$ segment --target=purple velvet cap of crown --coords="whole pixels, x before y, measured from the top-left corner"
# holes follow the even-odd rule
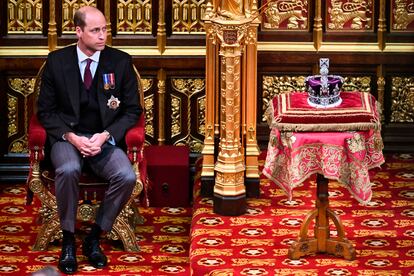
[[[342,85],[344,80],[341,76],[333,75],[327,75],[328,91],[324,93],[322,90],[322,80],[321,82],[322,76],[320,75],[315,75],[313,76],[309,76],[305,79],[305,83],[307,88],[308,94],[308,102],[311,106],[318,107],[334,107],[339,105],[342,101],[340,95]]]
[[[311,76],[307,77],[305,81],[307,86],[311,88],[311,89],[312,90],[308,89],[308,92],[314,96],[322,96],[320,91],[321,87],[321,76],[319,75],[314,75],[316,76]],[[339,94],[341,88],[343,83],[343,78],[340,76],[332,75],[328,75],[328,77],[329,96],[333,96],[334,95]]]

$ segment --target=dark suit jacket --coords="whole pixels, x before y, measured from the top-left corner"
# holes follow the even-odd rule
[[[38,100],[38,109],[37,114],[38,118],[47,131],[48,137],[51,144],[61,139],[64,133],[74,131],[82,118],[80,118],[80,98],[81,80],[76,49],[76,45],[72,45],[52,52],[49,54],[42,77],[40,92]],[[103,128],[109,132],[118,144],[123,139],[126,131],[134,125],[137,121],[142,112],[142,108],[139,103],[139,93],[136,76],[132,64],[132,58],[127,54],[119,50],[106,46],[100,55],[99,63],[94,77],[98,79],[98,99],[100,110],[100,114]],[[115,73],[115,88],[107,90],[103,89],[103,74],[108,74]],[[117,109],[110,109],[107,104],[112,95],[121,101]]]

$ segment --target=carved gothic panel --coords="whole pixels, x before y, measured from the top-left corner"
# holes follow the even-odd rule
[[[326,1],[327,5],[326,14],[326,21],[327,31],[373,31],[374,21],[374,2],[376,1],[370,0],[330,0]]]
[[[207,0],[173,0],[172,9],[172,27],[173,33],[196,33],[205,32],[203,19],[205,12]]]
[[[118,0],[117,9],[117,32],[120,34],[150,33],[152,29],[152,0]]]
[[[391,3],[391,31],[404,32],[414,32],[414,0],[392,0]]]
[[[392,80],[392,95],[391,118],[391,122],[402,123],[410,122],[410,123],[414,122],[414,77],[393,77]]]
[[[174,78],[170,80],[172,85],[171,102],[171,118],[172,122],[171,127],[171,137],[174,145],[187,145],[192,152],[201,152],[203,144],[205,125],[205,119],[204,115],[205,111],[205,80],[198,78]]]
[[[8,32],[10,34],[41,34],[43,27],[43,17],[42,0],[7,0]]]
[[[73,17],[76,11],[80,8],[84,6],[90,6],[97,7],[96,0],[63,0],[62,7],[62,33],[67,33],[65,34],[73,33],[75,32],[75,28],[73,20]]]
[[[9,141],[8,150],[11,153],[23,153],[27,152],[27,130],[31,114],[28,113],[28,96],[32,94],[34,91],[35,78],[22,78],[12,77],[8,79],[8,85],[12,92],[7,94],[8,112],[7,116],[8,120],[8,136],[11,140]],[[24,110],[19,110],[19,105],[24,107]]]
[[[309,5],[307,0],[282,0],[274,1],[266,0],[261,3],[265,8],[262,19],[262,30],[292,30],[296,31],[301,30],[307,31],[309,28]]]

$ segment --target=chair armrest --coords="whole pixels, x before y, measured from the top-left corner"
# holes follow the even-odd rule
[[[34,160],[39,161],[43,159],[43,152],[46,141],[46,137],[47,137],[46,131],[42,125],[40,123],[36,115],[32,115],[29,126],[28,135],[28,147],[30,154],[30,161]]]
[[[143,150],[145,142],[145,116],[146,115],[142,114],[137,122],[135,126],[128,130],[125,137],[125,141],[127,146],[127,151],[128,157],[138,171],[140,176],[140,180],[143,186],[139,197],[140,205],[148,207],[149,205],[148,197],[149,181],[147,175],[147,166],[146,161],[143,155]]]
[[[140,156],[132,156],[135,154],[140,154],[141,151],[144,145],[145,139],[145,119],[144,115],[141,115],[135,126],[129,129],[126,134],[125,139],[126,144],[129,158],[132,162],[137,161],[136,158],[143,158]],[[140,161],[140,159],[137,160]]]

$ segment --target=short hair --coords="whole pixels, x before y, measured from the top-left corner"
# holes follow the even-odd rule
[[[76,28],[78,26],[83,30],[86,24],[85,21],[86,13],[79,9],[75,12],[74,17],[74,24]]]

